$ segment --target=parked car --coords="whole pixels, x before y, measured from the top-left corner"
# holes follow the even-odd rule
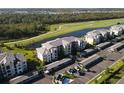
[[[54,76],[53,82],[56,84],[62,84],[63,78],[63,74],[58,74]]]

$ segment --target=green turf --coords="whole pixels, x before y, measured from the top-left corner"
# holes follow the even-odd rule
[[[107,80],[105,81],[110,84],[114,84],[118,82],[124,75],[124,66],[110,78]]]
[[[73,79],[77,77],[78,76],[73,75],[75,74],[70,74],[66,72],[65,74],[64,72],[64,77],[71,79]]]
[[[21,53],[25,55],[26,59],[33,59],[36,55],[36,54],[35,50],[29,50],[17,48],[15,48],[11,50],[12,49],[7,49],[6,47],[2,47],[2,50],[5,52],[12,51],[14,53]]]
[[[110,26],[118,23],[119,21],[120,23],[124,22],[124,18],[122,18],[118,19],[104,20],[95,21],[81,22],[74,23],[60,24],[51,25],[50,29],[51,29],[49,32],[41,35],[37,36],[27,39],[14,42],[9,42],[4,44],[10,47],[14,47],[15,45],[16,44],[20,46],[26,46],[30,44],[32,44],[39,41],[50,38],[64,34],[65,34],[79,30],[91,28],[96,28]]]

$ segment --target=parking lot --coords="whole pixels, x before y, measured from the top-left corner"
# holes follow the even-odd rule
[[[84,84],[98,74],[105,69],[111,65],[116,61],[122,57],[123,57],[124,53],[124,49],[122,49],[122,50],[116,53],[110,53],[106,52],[106,56],[105,60],[101,61],[100,63],[96,65],[89,69],[92,71],[89,72],[85,72],[87,73],[83,76],[79,76],[81,77],[75,79],[72,83],[73,84]],[[100,53],[101,56],[105,54],[101,52]]]
[[[97,75],[105,69],[111,65],[116,61],[122,57],[123,57],[124,53],[124,49],[121,50],[117,52],[112,52],[106,51],[109,49],[107,48],[103,50],[102,50],[99,52],[97,52],[98,55],[104,58],[104,60],[94,66],[90,68],[90,71],[85,73],[85,75],[81,76],[78,77],[74,79],[75,80],[70,83],[74,84],[84,84],[95,76]],[[52,82],[53,76],[51,75],[50,75],[46,76],[46,77],[35,82],[32,83],[36,84],[52,84]],[[63,73],[73,67],[77,65],[76,63],[73,64],[67,67],[56,72],[55,74],[62,73]],[[83,57],[82,60],[84,59]]]

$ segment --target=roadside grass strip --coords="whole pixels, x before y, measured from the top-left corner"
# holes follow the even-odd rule
[[[115,84],[119,82],[124,75],[124,66],[122,67],[120,67],[122,68],[118,71],[108,79],[106,80],[107,84]]]
[[[87,84],[100,84],[104,82],[117,71],[123,66],[124,66],[124,57],[122,57],[122,58],[114,63],[106,69],[104,70],[99,74],[87,82]]]

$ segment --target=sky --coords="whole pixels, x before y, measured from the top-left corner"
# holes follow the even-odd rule
[[[124,6],[124,0],[0,0],[0,8],[123,8]]]

